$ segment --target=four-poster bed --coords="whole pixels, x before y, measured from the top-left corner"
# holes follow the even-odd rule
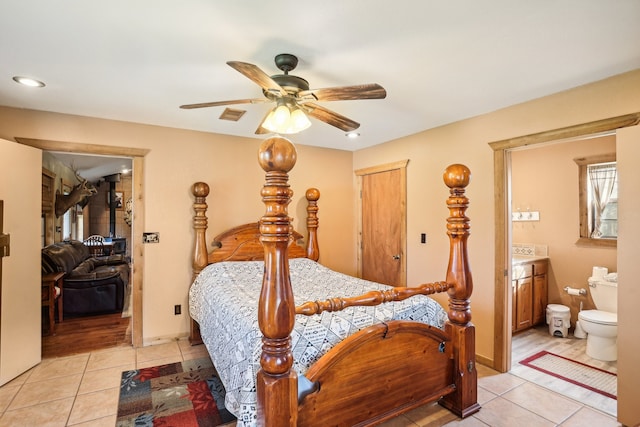
[[[394,288],[336,273],[316,263],[319,258],[317,204],[320,195],[317,189],[308,189],[307,246],[300,246],[301,235],[293,230],[287,210],[292,194],[288,182],[288,173],[296,162],[295,147],[285,138],[275,137],[263,141],[259,153],[259,163],[266,173],[266,181],[261,192],[266,211],[260,222],[236,227],[215,237],[214,245],[218,248],[208,253],[206,242],[208,185],[198,182],[191,188],[195,197],[193,283],[190,292],[190,309],[193,319],[191,340],[197,342],[202,337],[227,390],[227,408],[238,416],[238,425],[290,426],[373,425],[426,403],[436,401],[462,418],[478,411],[475,358],[475,330],[471,321],[470,300],[472,285],[466,245],[469,232],[469,219],[464,215],[469,202],[464,193],[470,177],[469,171],[463,164],[447,167],[443,180],[449,188],[447,230],[450,240],[449,263],[444,281],[408,288]],[[449,298],[448,312],[426,295],[447,291]]]

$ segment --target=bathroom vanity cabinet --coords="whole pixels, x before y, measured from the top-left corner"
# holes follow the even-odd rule
[[[548,264],[548,258],[521,257],[513,259],[512,270],[512,332],[519,332],[546,321],[547,292],[548,284],[547,276]]]

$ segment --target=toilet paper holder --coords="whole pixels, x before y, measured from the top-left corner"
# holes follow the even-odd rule
[[[583,288],[578,289],[567,286],[567,287],[564,288],[564,291],[568,293],[570,295],[575,295],[586,296],[587,294],[587,290]]]

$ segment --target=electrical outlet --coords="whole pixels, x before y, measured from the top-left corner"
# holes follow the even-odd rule
[[[426,233],[421,233],[421,243],[424,244],[426,243]]]
[[[174,306],[174,314],[176,315],[180,315],[181,313],[181,305],[179,304]]]
[[[143,243],[159,243],[159,232],[144,232],[143,235]]]

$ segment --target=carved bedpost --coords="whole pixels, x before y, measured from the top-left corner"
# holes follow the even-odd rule
[[[202,182],[198,182],[192,185],[191,191],[195,198],[193,206],[195,213],[193,220],[193,226],[195,234],[195,242],[192,265],[192,282],[201,271],[207,266],[208,260],[208,252],[206,242],[206,232],[208,220],[206,214],[207,207],[206,198],[209,195],[210,189],[207,183]],[[202,344],[202,339],[200,334],[199,325],[192,318],[190,321],[190,331],[189,340],[191,345]]]
[[[260,362],[261,368],[257,374],[258,420],[262,425],[270,427],[293,426],[297,425],[297,375],[292,368],[293,360],[290,335],[295,321],[295,304],[289,274],[288,249],[291,221],[288,215],[288,208],[292,194],[288,182],[288,173],[295,164],[297,155],[295,148],[291,142],[281,137],[273,137],[265,140],[261,145],[259,151],[259,162],[266,174],[266,181],[261,192],[266,211],[260,222],[261,241],[264,247],[264,258],[265,266],[258,312],[259,327],[263,335],[263,344]]]
[[[318,209],[317,202],[320,196],[319,190],[315,188],[311,188],[306,191],[306,198],[308,202],[307,211],[307,229],[308,233],[307,250],[307,258],[316,261],[319,259],[319,247],[317,233],[319,222],[317,215]]]
[[[471,174],[469,169],[460,163],[448,166],[443,176],[445,184],[450,188],[450,195],[447,201],[447,205],[450,213],[447,222],[447,233],[450,239],[450,255],[446,278],[446,282],[454,285],[448,290],[449,300],[448,323],[446,327],[452,338],[454,361],[454,382],[456,386],[456,391],[440,400],[440,404],[460,416],[465,417],[478,411],[480,407],[477,403],[477,373],[475,365],[475,328],[471,321],[470,299],[473,288],[472,278],[467,255],[467,241],[469,234],[469,219],[465,214],[469,202],[465,194],[465,188],[469,183]]]
[[[473,284],[467,256],[467,241],[469,234],[469,218],[464,215],[469,204],[465,192],[465,187],[469,184],[470,172],[466,166],[457,164],[448,166],[443,176],[445,183],[450,189],[450,195],[447,201],[450,214],[447,220],[447,233],[450,238],[450,253],[446,281],[455,285],[449,289],[449,319],[453,324],[465,325],[471,321],[470,301],[469,299],[472,293]]]

